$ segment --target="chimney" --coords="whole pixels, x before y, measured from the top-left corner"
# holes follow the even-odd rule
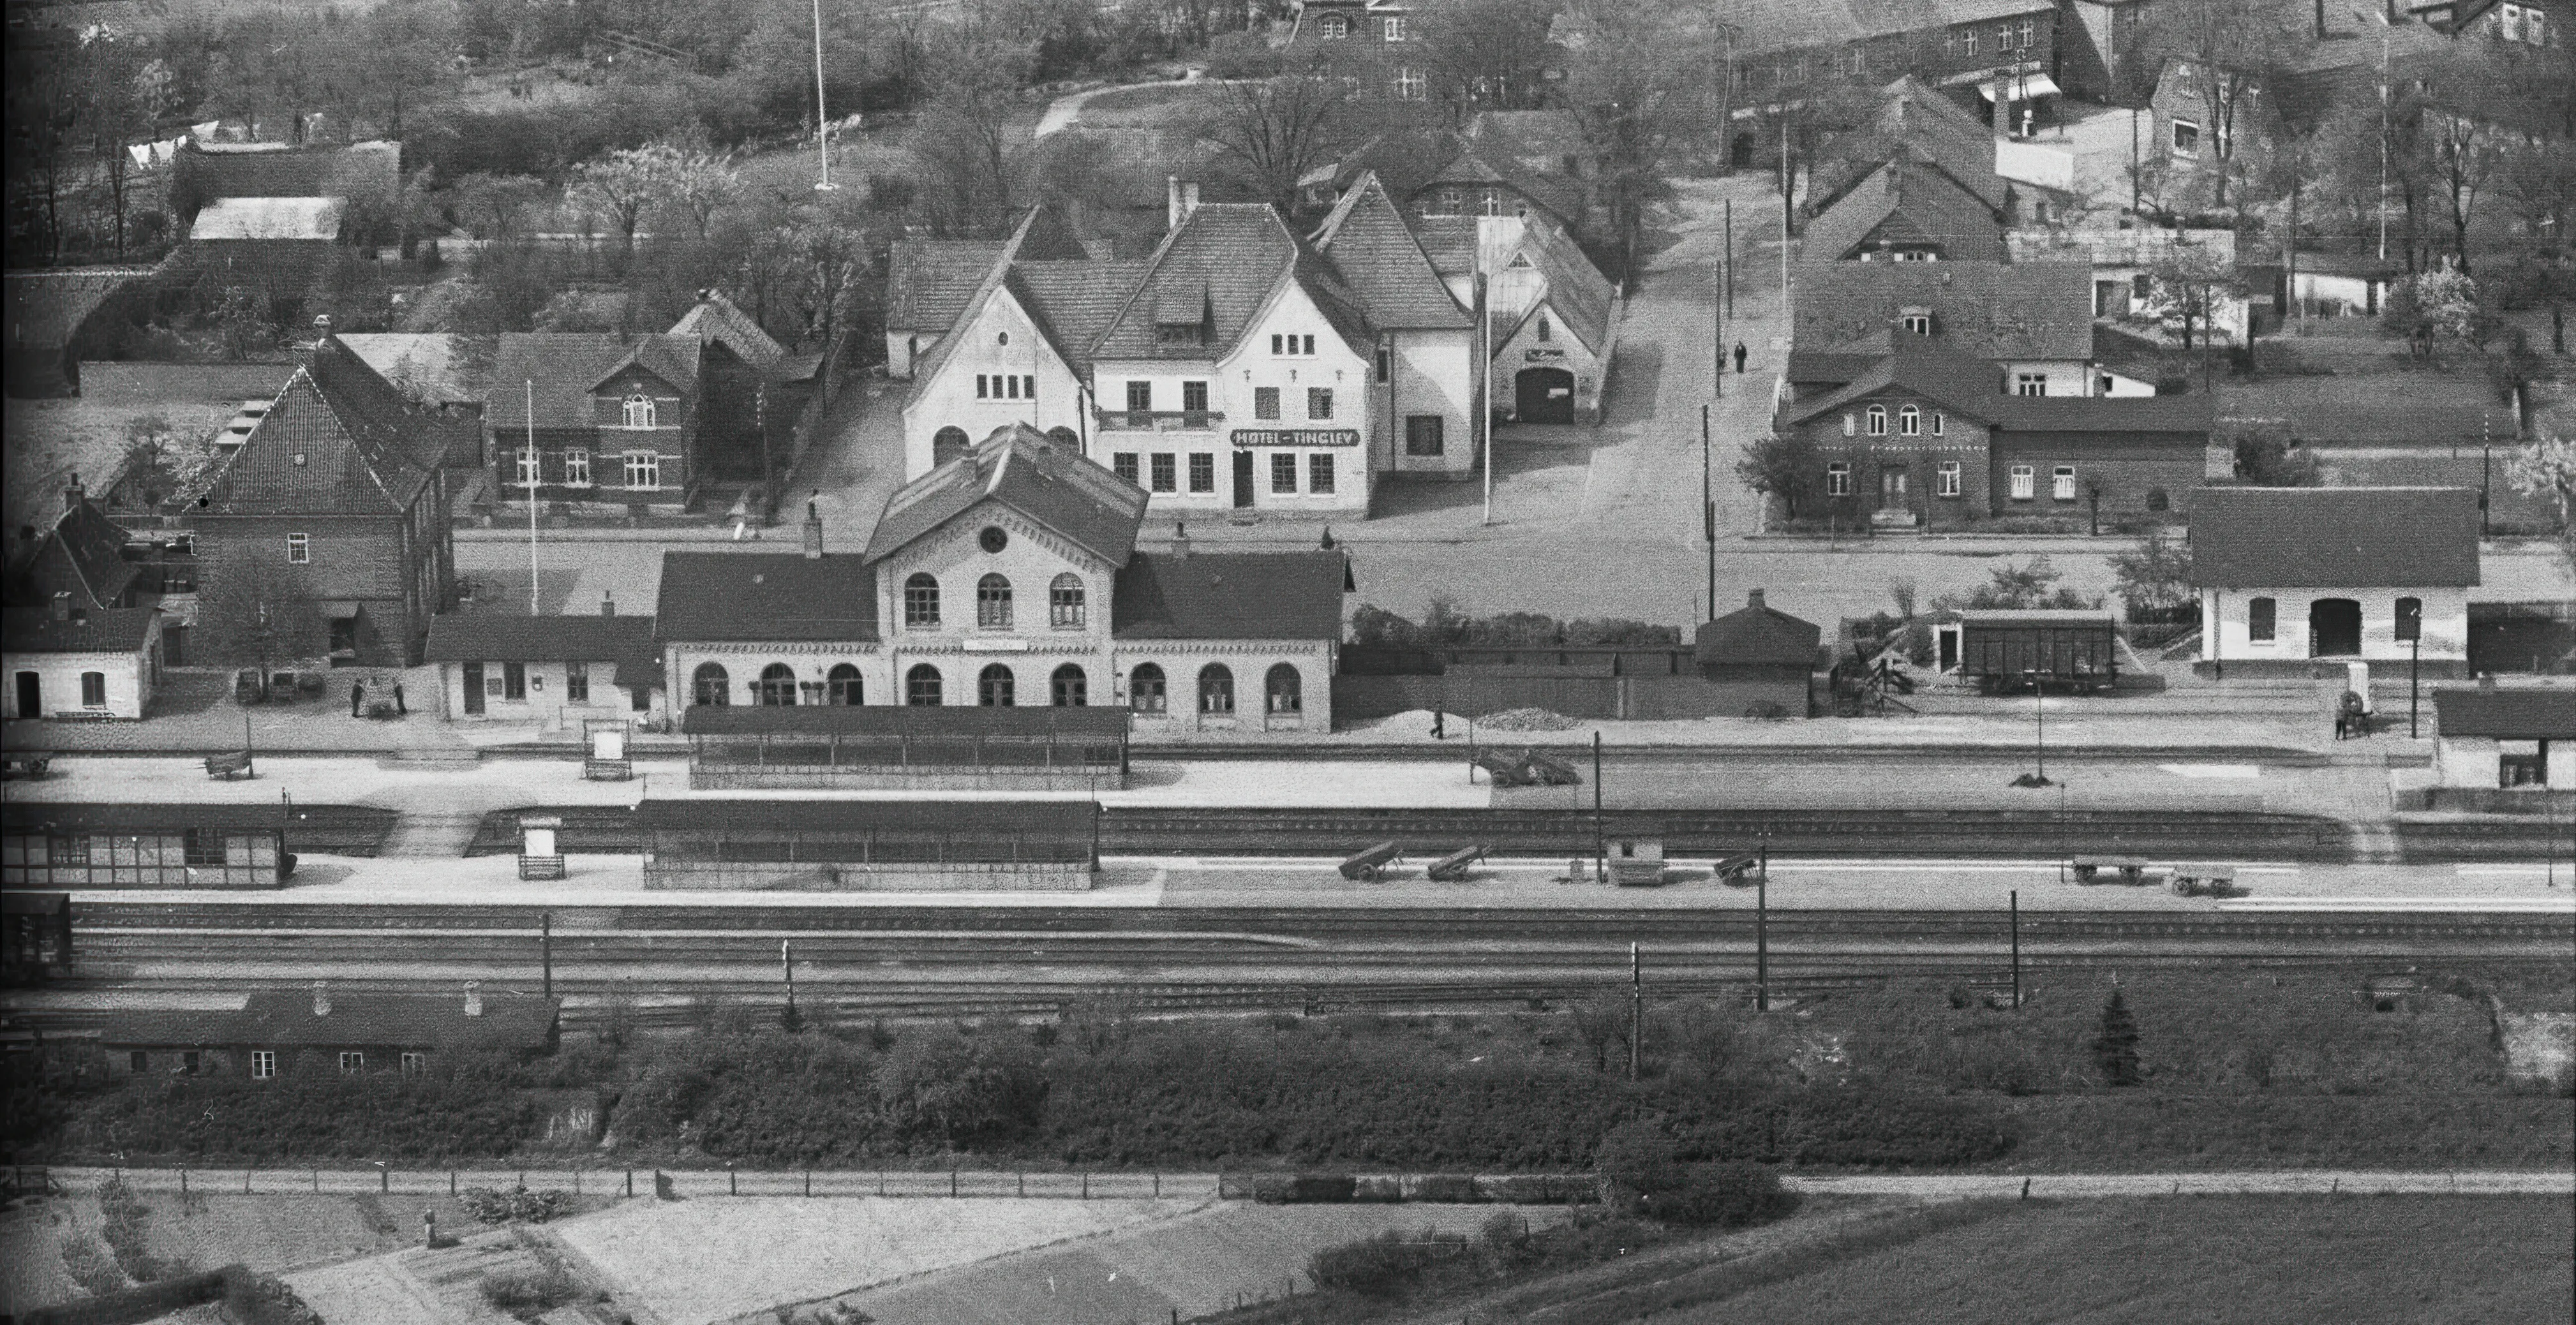
[[[331,1002],[327,982],[315,981],[312,987],[312,1004],[313,1014],[317,1017],[327,1017],[331,1012]]]
[[[1200,201],[1200,185],[1195,182],[1185,182],[1176,175],[1167,175],[1167,229],[1177,229],[1194,212]]]
[[[327,313],[315,317],[313,322],[314,340],[299,343],[295,346],[295,358],[299,367],[309,369],[320,346],[331,334],[331,319]]]
[[[79,508],[85,499],[85,490],[76,471],[71,474],[64,491],[64,509],[67,514]]]
[[[57,591],[52,596],[50,618],[56,622],[68,622],[71,614],[71,595],[69,591]]]
[[[2327,37],[2325,14],[2325,0],[2314,0],[2313,9],[2315,39],[2321,41]]]
[[[481,1017],[484,1012],[484,1005],[479,981],[468,980],[464,986],[465,999],[464,1004],[464,1014],[468,1017]]]
[[[604,588],[601,605],[601,615],[605,617],[612,617],[616,615],[616,607],[613,596],[613,591]]]
[[[1753,588],[1748,591],[1747,600],[1748,608],[1754,610],[1767,610],[1765,598],[1765,591],[1761,588]]]
[[[1176,559],[1186,558],[1190,552],[1190,545],[1185,523],[1176,521],[1175,531],[1169,553]]]
[[[803,552],[806,559],[819,559],[824,555],[823,542],[823,527],[819,516],[818,503],[809,498],[808,510],[803,526]]]

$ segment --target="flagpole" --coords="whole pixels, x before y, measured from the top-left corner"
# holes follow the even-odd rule
[[[529,552],[531,576],[530,611],[532,616],[541,614],[539,603],[538,528],[538,481],[541,477],[541,462],[536,449],[533,406],[533,378],[525,380],[526,425],[525,430],[528,474],[529,532]]]
[[[831,191],[835,189],[829,177],[828,134],[829,127],[826,115],[823,34],[823,24],[819,0],[814,0],[813,12],[817,106],[817,133],[820,174],[816,191]]]

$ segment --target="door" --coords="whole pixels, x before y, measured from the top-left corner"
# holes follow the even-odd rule
[[[1233,504],[1237,509],[1253,507],[1254,501],[1255,456],[1253,452],[1247,449],[1239,449],[1233,452]]]
[[[504,698],[511,701],[524,701],[527,696],[527,671],[524,663],[512,661],[503,663]]]
[[[2312,657],[2357,656],[2361,650],[2361,609],[2355,600],[2339,598],[2314,600],[2311,608],[2310,629]]]
[[[1901,510],[1907,508],[1908,467],[1903,465],[1883,465],[1881,469],[1879,506],[1883,509]]]
[[[42,716],[41,689],[39,674],[33,671],[19,671],[15,678],[15,689],[16,715],[22,718],[36,718]]]
[[[1525,368],[1518,373],[1515,382],[1515,418],[1517,422],[1543,424],[1570,424],[1574,422],[1574,379],[1570,371],[1556,368]]]
[[[483,664],[479,661],[469,661],[462,664],[462,679],[464,711],[468,716],[482,715],[486,710]]]
[[[169,625],[164,627],[163,638],[164,645],[163,661],[166,666],[175,668],[187,666],[187,644],[189,627],[182,625]]]

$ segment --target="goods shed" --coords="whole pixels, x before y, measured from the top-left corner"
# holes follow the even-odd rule
[[[646,800],[635,811],[647,889],[858,891],[1005,891],[1086,890],[1093,886],[1098,860],[1099,806],[1091,801],[874,801],[722,799]]]
[[[691,786],[703,790],[776,790],[780,789],[1087,790],[1124,788],[1130,713],[1121,707],[941,707],[885,705],[695,706],[684,710],[682,730],[692,740]]]
[[[12,889],[199,888],[279,887],[294,869],[294,857],[285,851],[286,809],[280,804],[103,804],[23,802],[9,804],[0,815],[0,883]]]

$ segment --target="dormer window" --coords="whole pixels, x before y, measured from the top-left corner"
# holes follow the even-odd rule
[[[1204,344],[1204,329],[1200,323],[1158,323],[1156,327],[1156,344],[1162,347],[1194,347]]]
[[[640,394],[631,394],[623,402],[623,416],[624,426],[630,428],[652,428],[656,426],[656,404],[650,397]]]
[[[1904,331],[1915,335],[1929,336],[1933,334],[1933,313],[1927,308],[1906,308],[1900,313],[1900,325]]]

